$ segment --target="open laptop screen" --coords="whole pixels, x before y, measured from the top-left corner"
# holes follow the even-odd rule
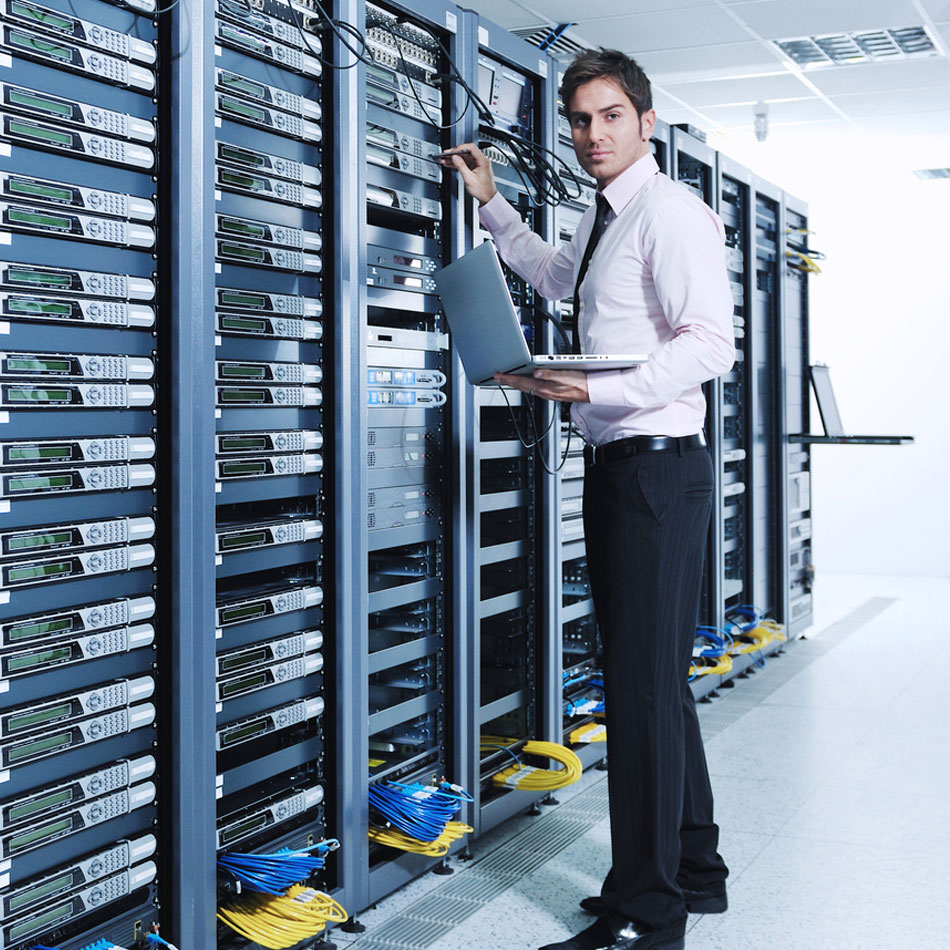
[[[812,365],[811,370],[811,376],[817,403],[825,434],[829,436],[844,436],[845,432],[839,412],[831,382],[829,366],[823,365]]]

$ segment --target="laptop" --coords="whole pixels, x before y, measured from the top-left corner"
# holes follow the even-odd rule
[[[648,355],[530,354],[494,245],[487,240],[435,274],[434,278],[456,349],[461,359],[467,379],[476,386],[493,382],[494,373],[527,375],[544,368],[592,371],[628,368],[647,361]]]
[[[788,436],[791,442],[814,444],[848,444],[893,445],[911,444],[915,441],[911,435],[847,435],[841,419],[830,377],[830,367],[824,364],[815,364],[810,367],[811,381],[825,434],[825,436],[806,434]]]

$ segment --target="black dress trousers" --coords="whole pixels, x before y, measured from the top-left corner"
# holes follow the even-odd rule
[[[686,915],[681,888],[700,889],[727,876],[727,869],[718,853],[718,829],[713,820],[713,802],[697,715],[688,677],[699,604],[705,548],[712,503],[713,475],[709,451],[702,449],[648,453],[586,467],[584,491],[585,538],[595,611],[603,641],[612,857],[612,868],[601,891],[609,909],[649,929],[662,928]]]

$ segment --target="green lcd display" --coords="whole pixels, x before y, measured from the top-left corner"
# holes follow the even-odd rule
[[[11,269],[7,273],[7,280],[12,283],[31,285],[39,285],[63,289],[69,289],[72,285],[70,275],[30,269]]]
[[[221,403],[249,404],[266,404],[268,400],[267,392],[260,390],[249,390],[228,389],[221,391]]]
[[[6,810],[6,818],[8,822],[13,823],[42,812],[58,808],[71,802],[74,797],[71,787],[48,794],[26,800],[13,805]]]
[[[261,672],[221,686],[221,696],[223,700],[239,694],[267,685],[268,681],[267,673]]]
[[[243,93],[257,99],[265,99],[266,95],[266,91],[264,86],[238,75],[225,73],[221,75],[220,80],[222,85],[232,90]]]
[[[19,446],[9,447],[6,454],[8,463],[12,463],[28,461],[67,461],[72,460],[73,456],[72,450],[68,445],[62,446]]]
[[[225,476],[250,475],[258,474],[262,475],[267,473],[268,469],[266,462],[256,462],[249,461],[245,462],[226,462],[222,463],[222,474]]]
[[[266,167],[267,163],[263,157],[247,150],[224,144],[219,144],[219,154],[222,159],[229,161],[233,163],[251,167],[260,168]]]
[[[384,90],[377,90],[373,85],[368,85],[366,90],[368,99],[377,103],[388,105],[395,101],[395,94]]]
[[[33,904],[57,893],[67,890],[74,885],[74,873],[68,872],[43,882],[36,886],[20,892],[7,899],[7,907],[9,911],[13,912],[27,905]],[[76,883],[82,883],[81,877]]]
[[[54,58],[69,63],[73,61],[73,50],[68,47],[60,46],[45,40],[11,30],[9,34],[10,42],[14,45],[27,49],[49,58]]]
[[[10,750],[8,754],[8,761],[12,763],[28,757],[35,757],[51,751],[69,747],[72,743],[71,732],[65,732],[53,736],[45,737],[21,744]]]
[[[72,573],[73,567],[72,562],[60,562],[53,564],[38,564],[19,567],[11,567],[3,570],[8,583],[18,583],[35,580],[64,576]]]
[[[63,389],[51,389],[37,386],[25,387],[15,387],[11,386],[6,388],[7,397],[10,402],[56,404],[68,404],[71,400],[71,394],[69,390]]]
[[[40,548],[54,547],[74,543],[73,533],[69,531],[62,532],[24,535],[15,536],[8,539],[6,547],[8,552],[15,552],[32,550]]]
[[[13,0],[10,6],[11,14],[54,30],[71,33],[73,29],[73,21],[63,15],[57,15],[53,10],[41,9]]]
[[[262,109],[257,108],[245,103],[226,97],[222,97],[220,103],[222,110],[237,115],[262,123],[266,122],[266,112]]]
[[[11,194],[32,197],[65,203],[74,203],[74,193],[72,189],[58,187],[45,184],[37,181],[25,179],[10,179],[9,184],[9,190]]]
[[[257,532],[225,536],[221,540],[221,547],[225,550],[229,550],[244,547],[256,546],[266,543],[269,539],[269,534],[264,531],[257,531]]]
[[[263,249],[248,247],[227,242],[222,242],[220,246],[222,256],[228,256],[256,262],[262,262],[266,260],[266,255]]]
[[[6,361],[6,369],[10,372],[35,372],[42,373],[47,372],[64,373],[69,371],[72,367],[71,361],[64,359],[29,357],[22,356],[18,357],[9,357]]]
[[[70,230],[72,226],[72,219],[63,216],[59,216],[17,208],[10,208],[7,213],[8,222],[15,223],[47,229]]]
[[[15,714],[7,717],[6,725],[8,732],[14,732],[27,730],[59,720],[72,715],[73,708],[71,702],[65,702],[21,714]]]
[[[260,239],[266,239],[268,233],[266,228],[252,223],[230,218],[224,217],[220,219],[220,230],[242,236]]]
[[[257,309],[268,309],[268,298],[262,295],[229,291],[220,291],[219,296],[220,304],[225,305],[239,307],[245,307]]]
[[[267,602],[259,602],[251,604],[229,608],[223,608],[221,611],[221,623],[226,624],[253,619],[267,615],[268,611],[267,606]]]
[[[265,813],[243,821],[221,832],[221,843],[226,844],[263,827],[268,824],[268,817]]]
[[[227,747],[232,746],[264,734],[268,731],[268,719],[260,719],[251,723],[240,726],[225,732],[222,736],[222,746]]]
[[[9,105],[18,106],[26,110],[41,112],[51,116],[68,119],[72,117],[73,109],[70,104],[24,91],[11,89],[8,96]]]
[[[83,628],[81,624],[77,625],[71,617],[63,617],[55,619],[12,625],[5,630],[7,639],[11,642],[34,639],[40,637],[48,637]]]
[[[224,315],[221,319],[221,330],[241,331],[251,333],[267,333],[270,329],[270,322],[263,319],[257,319],[245,317],[240,317],[232,315]]]
[[[53,145],[64,147],[71,147],[73,143],[73,137],[68,133],[34,125],[17,120],[9,120],[9,130],[12,134]]]
[[[236,188],[268,193],[269,189],[265,180],[263,179],[225,169],[219,169],[219,180],[222,185],[229,185]]]
[[[374,64],[367,64],[366,70],[368,76],[381,81],[388,85],[395,85],[395,79],[393,73]]]
[[[226,436],[221,439],[221,451],[228,452],[258,450],[267,450],[270,446],[270,441],[265,437],[248,437],[238,436],[228,437]]]
[[[22,921],[9,927],[7,933],[10,941],[14,942],[30,933],[37,933],[54,923],[63,920],[68,920],[73,914],[73,901],[67,901],[50,910]]]
[[[69,659],[72,655],[71,647],[64,646],[30,654],[25,654],[9,658],[6,664],[6,673],[12,674],[37,667],[61,662]]]
[[[72,312],[71,304],[37,299],[12,298],[9,302],[9,312],[16,313],[50,316],[69,316]]]
[[[221,32],[222,36],[243,47],[250,48],[262,52],[267,52],[268,46],[265,42],[249,34],[245,34],[234,29],[226,25],[221,25]]]
[[[73,479],[71,475],[32,476],[12,476],[7,479],[7,490],[11,493],[23,493],[47,490],[57,490],[72,487]]]
[[[222,378],[244,378],[261,379],[266,378],[267,374],[266,368],[249,364],[226,364],[220,368]]]
[[[270,658],[270,651],[266,648],[262,648],[230,657],[225,657],[219,661],[219,671],[223,674],[235,671],[264,661]]]

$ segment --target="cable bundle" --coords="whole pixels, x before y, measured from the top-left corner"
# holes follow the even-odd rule
[[[306,849],[294,850],[285,847],[275,852],[266,854],[252,854],[225,852],[218,857],[218,868],[229,872],[246,888],[252,891],[283,896],[292,885],[305,880],[325,866],[326,854],[340,847],[337,839],[329,839]]]
[[[728,621],[737,632],[732,635],[734,643],[729,651],[732,655],[757,653],[773,642],[787,640],[783,625],[773,620],[764,617],[764,612],[753,605],[741,605],[733,610]],[[758,663],[764,666],[764,660],[760,657],[755,657]]]
[[[578,727],[571,731],[569,735],[569,740],[573,745],[582,744],[587,744],[597,742],[605,742],[607,736],[605,724],[591,722]]]
[[[325,929],[327,923],[341,923],[349,919],[346,910],[328,895],[297,883],[288,889],[286,895],[277,896],[259,893],[249,893],[218,909],[217,917],[230,928],[248,939],[272,950],[282,950],[306,939],[312,938]]]
[[[515,753],[511,752],[512,756],[516,759],[516,763],[500,771],[493,776],[493,782],[497,785],[524,790],[555,790],[574,783],[582,776],[582,765],[576,754],[565,746],[555,743],[529,739],[522,748],[524,753],[548,758],[563,765],[562,769],[551,770],[525,765]],[[498,743],[487,743],[483,741],[483,745],[488,746]],[[514,744],[509,739],[506,744]],[[500,745],[501,749],[508,746]]]
[[[733,662],[732,658],[728,653],[717,657],[707,656],[699,656],[695,657],[690,667],[689,678],[691,680],[703,675],[724,675],[732,670]]]
[[[415,853],[436,857],[444,856],[455,841],[473,830],[470,826],[453,820],[460,810],[462,801],[473,802],[472,796],[459,786],[443,781],[438,786],[415,783],[406,784],[393,781],[380,781],[369,787],[369,805],[383,822],[370,826],[369,838],[376,843]]]
[[[596,691],[600,694],[600,698],[587,697],[574,699],[566,699],[563,704],[563,714],[570,717],[586,715],[604,715],[605,710],[604,695],[604,685],[602,677],[598,673],[586,672],[572,676],[562,673],[562,691],[574,687],[588,688]]]
[[[457,821],[448,821],[438,838],[428,842],[421,841],[393,828],[378,828],[370,827],[368,832],[370,840],[378,844],[399,849],[407,852],[420,854],[430,857],[443,857],[448,853],[453,843],[474,830],[471,826]]]

